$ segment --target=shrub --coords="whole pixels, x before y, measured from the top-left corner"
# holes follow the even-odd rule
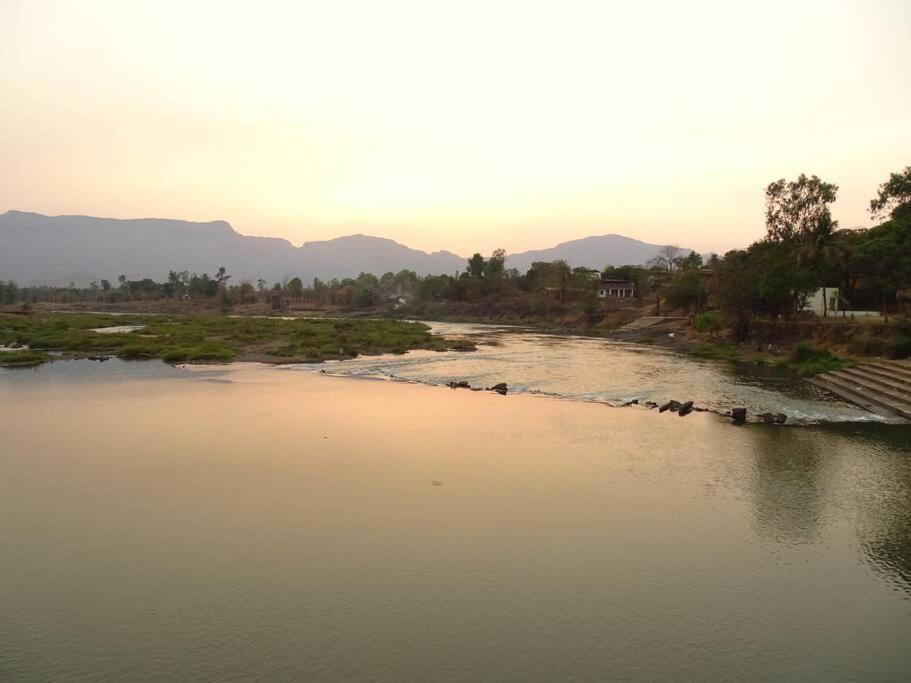
[[[700,332],[710,332],[715,335],[723,328],[723,321],[721,313],[711,311],[702,313],[696,316],[694,322],[695,328]]]
[[[911,354],[911,337],[901,331],[897,331],[885,342],[885,352],[890,358],[897,359],[908,358]]]
[[[830,351],[806,342],[801,342],[795,346],[789,358],[783,361],[781,365],[805,377],[841,369],[848,361],[833,355]]]

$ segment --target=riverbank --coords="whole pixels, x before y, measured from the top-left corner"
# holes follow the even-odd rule
[[[911,354],[911,327],[902,317],[886,321],[874,319],[838,319],[752,320],[750,341],[734,343],[732,330],[726,328],[716,312],[710,326],[699,330],[699,317],[680,315],[646,329],[624,330],[623,325],[654,313],[654,305],[638,302],[615,303],[590,315],[577,306],[562,307],[552,300],[547,312],[533,313],[529,307],[473,303],[425,304],[418,308],[384,305],[361,309],[319,308],[296,302],[278,314],[263,303],[233,305],[228,312],[231,316],[273,318],[278,315],[286,317],[369,320],[375,319],[507,325],[538,330],[549,333],[603,338],[651,346],[661,346],[693,357],[752,365],[773,366],[804,377],[882,358],[903,358]],[[115,315],[146,314],[190,315],[206,317],[226,315],[212,300],[156,300],[98,304],[79,303],[62,305],[39,304],[37,311],[62,310],[76,312],[94,310]],[[260,356],[266,363],[276,360]]]

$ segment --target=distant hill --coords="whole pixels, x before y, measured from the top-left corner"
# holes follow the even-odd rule
[[[421,275],[450,273],[465,269],[466,258],[446,251],[428,253],[411,249],[392,240],[357,234],[330,240],[307,242],[297,248],[285,239],[239,235],[226,221],[198,222],[163,219],[116,219],[81,216],[50,216],[10,210],[0,216],[0,279],[12,279],[24,285],[33,283],[63,285],[73,282],[80,286],[102,278],[114,281],[121,273],[132,279],[148,277],[161,281],[171,269],[213,273],[223,265],[236,281],[246,279],[253,281],[263,276],[270,283],[288,276],[299,276],[307,283],[315,277],[326,278],[355,276],[361,272],[381,273],[409,269]],[[507,255],[507,265],[525,272],[532,262],[565,259],[573,265],[600,268],[606,265],[643,264],[661,247],[618,235],[606,235],[566,242],[549,249]]]
[[[507,256],[507,266],[525,272],[535,261],[545,261],[564,260],[574,267],[580,266],[601,269],[606,266],[643,265],[656,254],[664,245],[651,244],[617,234],[607,234],[600,236],[593,236],[561,243],[554,247],[548,249],[527,251]]]

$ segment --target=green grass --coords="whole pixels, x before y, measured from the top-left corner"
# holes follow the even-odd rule
[[[735,360],[739,358],[739,354],[735,345],[729,342],[720,342],[716,343],[704,343],[694,344],[688,351],[689,355],[699,358],[718,360]]]
[[[778,366],[805,377],[809,377],[814,375],[838,370],[850,364],[848,360],[836,356],[826,349],[815,346],[807,342],[801,342],[795,346],[789,357],[779,361]]]
[[[0,352],[0,367],[14,368],[17,367],[29,367],[41,364],[51,359],[51,356],[43,352],[28,350],[21,350],[19,351]]]
[[[466,339],[450,340],[431,334],[428,327],[420,323],[391,320],[276,319],[272,318],[232,318],[221,316],[119,316],[65,313],[28,316],[0,315],[0,344],[18,343],[37,350],[60,350],[72,355],[86,353],[110,353],[124,359],[159,358],[168,362],[229,362],[238,358],[261,359],[270,358],[278,362],[305,361],[318,362],[323,360],[352,358],[362,354],[404,353],[412,349],[455,350],[474,350],[474,344]],[[144,325],[143,329],[131,332],[106,334],[92,333],[91,328],[122,325]]]

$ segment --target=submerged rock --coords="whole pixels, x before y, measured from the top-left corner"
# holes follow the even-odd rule
[[[678,410],[678,416],[684,416],[692,412],[693,408],[693,401],[687,401],[680,406]]]
[[[742,423],[746,421],[747,409],[743,407],[739,407],[731,410],[731,416],[734,423]]]
[[[498,383],[489,389],[501,395],[506,395],[508,391],[508,387],[506,383]]]
[[[672,412],[677,412],[680,408],[682,404],[675,400],[671,400],[664,404],[659,407],[659,412],[664,412],[668,410]]]
[[[454,389],[461,388],[465,388],[470,389],[471,387],[469,383],[465,381],[453,382],[455,381],[451,381],[446,385],[450,388]]]
[[[628,407],[632,405],[637,405],[639,404],[639,400],[640,399],[637,398],[627,401],[622,404],[621,403],[621,407]]]

